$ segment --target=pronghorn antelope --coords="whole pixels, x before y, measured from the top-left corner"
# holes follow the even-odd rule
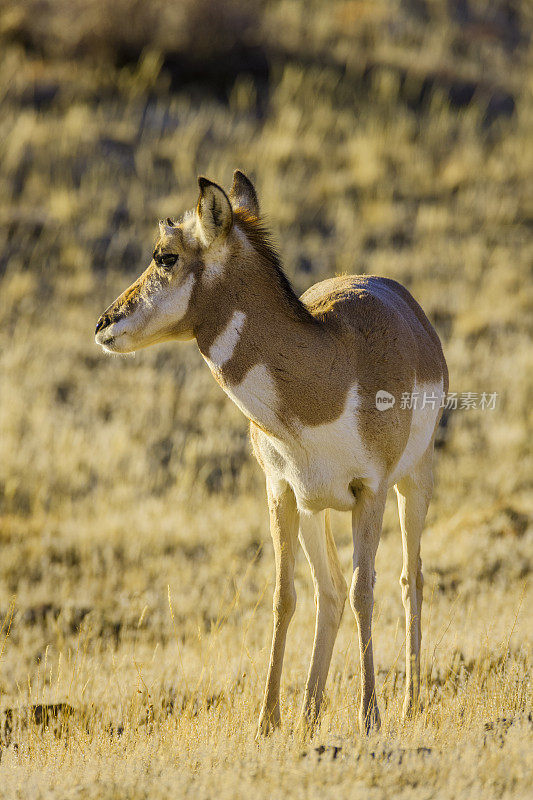
[[[262,222],[255,188],[242,172],[236,170],[228,196],[216,183],[200,177],[198,206],[178,222],[159,222],[159,237],[148,269],[103,313],[96,327],[96,342],[111,353],[127,353],[162,341],[194,339],[217,382],[249,419],[253,450],[265,474],[276,570],[273,639],[258,733],[267,733],[280,722],[280,683],[287,630],[295,609],[294,566],[298,537],[311,567],[316,603],[315,635],[303,706],[303,723],[312,724],[318,713],[347,592],[329,522],[329,508],[353,513],[353,570],[349,598],[358,626],[362,690],[359,722],[364,731],[380,724],[376,699],[371,631],[376,558],[387,489],[396,486],[403,547],[403,565],[400,581],[406,621],[406,688],[404,715],[417,709],[423,582],[419,543],[432,490],[432,457],[435,432],[440,418],[440,397],[448,388],[447,369],[439,339],[419,305],[402,285],[390,279],[363,275],[335,277],[310,287],[298,300],[288,281]],[[399,401],[403,394],[418,391],[439,397],[439,401],[412,408]],[[376,407],[379,390],[391,393],[398,402],[383,409]]]

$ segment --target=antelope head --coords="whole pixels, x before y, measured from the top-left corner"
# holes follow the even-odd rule
[[[255,218],[258,214],[258,202],[253,186],[243,173],[237,170],[234,174],[233,184],[228,197],[220,186],[202,177],[198,179],[200,193],[195,211],[187,213],[180,222],[174,223],[169,218],[159,223],[159,235],[148,267],[133,284],[122,293],[103,313],[96,326],[95,341],[105,350],[112,353],[128,353],[161,342],[172,340],[189,340],[194,338],[201,313],[201,286],[203,277],[208,278],[210,271],[223,271],[225,264],[236,259],[240,239],[233,231],[233,208],[238,208]]]

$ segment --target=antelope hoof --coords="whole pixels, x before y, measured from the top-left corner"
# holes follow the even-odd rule
[[[276,729],[280,727],[281,721],[279,711],[268,713],[267,711],[263,710],[260,715],[256,737],[256,741],[257,741],[272,734]]]
[[[406,695],[403,705],[402,710],[402,722],[405,722],[413,718],[420,710],[420,705],[419,701],[413,699],[412,695]]]
[[[381,724],[380,716],[378,708],[376,704],[374,704],[367,710],[362,709],[360,715],[359,723],[361,732],[364,732],[367,736],[380,730]]]
[[[298,731],[302,738],[311,738],[315,731],[318,720],[318,714],[313,703],[313,707],[303,707],[301,715],[298,724]]]

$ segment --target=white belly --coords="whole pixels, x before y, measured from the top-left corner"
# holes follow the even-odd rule
[[[228,385],[224,380],[222,369],[233,351],[243,319],[235,314],[228,329],[218,338],[205,359],[228,395],[253,423],[257,423],[256,441],[264,467],[270,481],[289,484],[293,490],[300,510],[315,513],[327,507],[343,511],[352,509],[357,501],[350,486],[356,481],[375,492],[385,479],[390,486],[410,472],[418,462],[430,443],[439,411],[442,382],[438,385],[415,385],[414,390],[419,392],[420,403],[413,411],[409,436],[405,449],[389,476],[375,453],[369,452],[360,435],[360,400],[356,384],[349,390],[343,413],[331,422],[315,426],[297,424],[289,429],[281,422],[275,383],[267,367],[257,363],[237,385]],[[439,395],[435,404],[422,403],[423,393]]]
[[[442,382],[436,385],[415,384],[414,392],[418,392],[417,407],[413,409],[409,437],[403,453],[391,473],[387,475],[376,457],[365,448],[358,431],[358,410],[359,400],[356,386],[350,390],[344,412],[338,419],[324,425],[308,427],[302,426],[293,437],[280,439],[260,431],[257,438],[264,464],[270,480],[289,484],[293,490],[300,510],[314,513],[326,507],[346,512],[354,507],[356,499],[349,485],[356,479],[374,492],[384,478],[390,487],[411,471],[425,453],[431,441],[439,411],[442,389]],[[433,395],[438,399],[427,402]]]
[[[343,414],[332,422],[317,426],[301,426],[289,437],[278,438],[259,431],[257,440],[269,479],[274,482],[288,483],[294,491],[299,510],[314,513],[326,507],[344,511],[354,508],[356,498],[349,486],[356,478],[375,491],[383,475],[380,467],[365,448],[358,431],[358,413],[359,399],[356,387],[351,387]]]

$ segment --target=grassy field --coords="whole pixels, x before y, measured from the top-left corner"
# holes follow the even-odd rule
[[[171,2],[105,4],[3,0],[0,7],[0,773],[2,798],[128,798],[485,798],[531,797],[533,589],[531,268],[533,255],[531,10],[528,3],[361,2]],[[400,536],[394,497],[390,496],[378,558],[373,640],[383,729],[367,739],[357,730],[358,658],[353,614],[346,609],[335,649],[320,727],[310,741],[295,732],[314,628],[314,597],[305,559],[297,561],[298,609],[290,628],[282,687],[283,729],[264,742],[253,742],[269,651],[274,568],[262,474],[251,455],[245,419],[217,387],[194,345],[165,345],[125,358],[105,357],[93,342],[98,315],[148,263],[159,219],[194,206],[198,173],[227,185],[236,166],[253,176],[289,276],[298,290],[338,272],[385,274],[407,285],[441,334],[454,392],[497,393],[496,407],[451,410],[436,460],[436,488],[422,545],[425,577],[422,712],[413,722],[399,722],[404,679]],[[333,527],[346,577],[351,575],[350,519],[333,514]]]

